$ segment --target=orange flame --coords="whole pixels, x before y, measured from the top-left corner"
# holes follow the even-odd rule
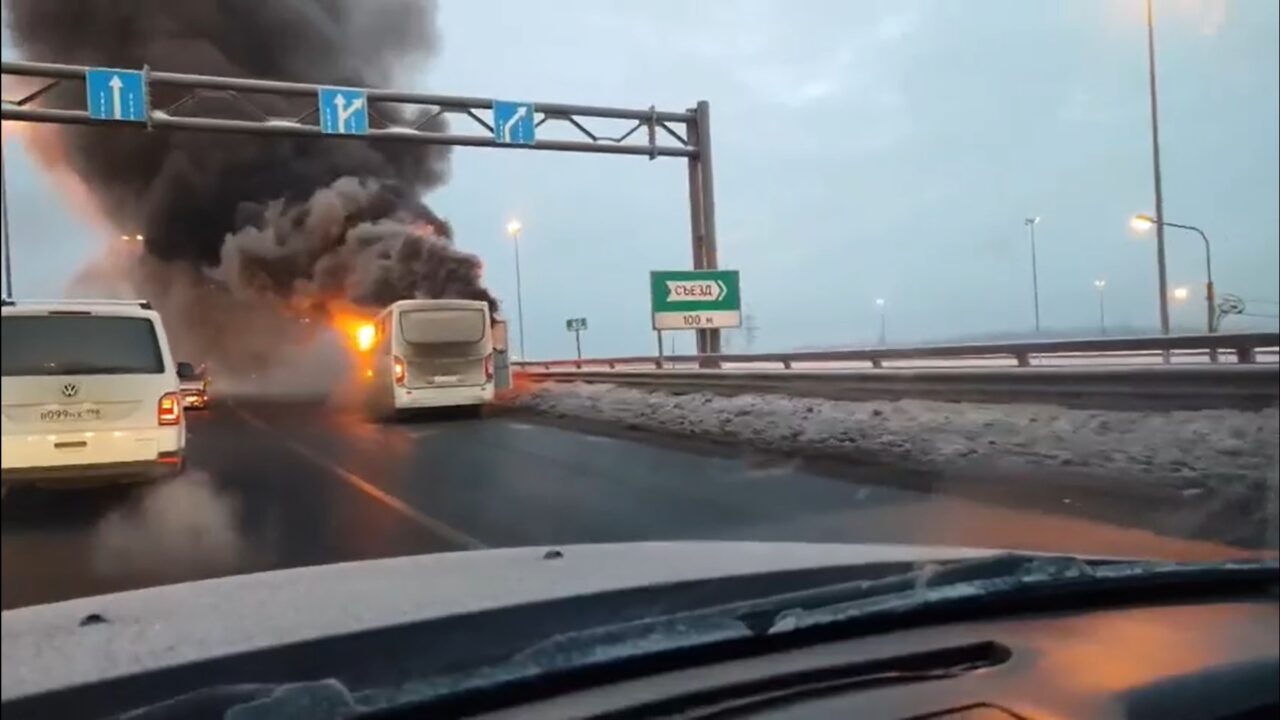
[[[352,347],[359,350],[368,350],[376,336],[376,329],[373,324],[374,315],[371,310],[336,300],[325,302],[324,312],[327,316],[330,325],[344,337],[348,339]],[[362,347],[365,342],[369,343],[367,347]]]
[[[363,380],[370,378],[373,373],[370,352],[376,343],[377,339],[376,327],[373,322],[373,314],[369,309],[356,306],[340,301],[331,301],[324,306],[328,324],[341,336],[354,364],[355,376]]]
[[[355,334],[357,349],[363,352],[367,352],[374,346],[376,338],[376,329],[374,325],[366,323],[358,327]]]

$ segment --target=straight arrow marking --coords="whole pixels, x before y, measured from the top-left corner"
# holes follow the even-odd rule
[[[123,83],[118,75],[113,75],[108,83],[112,90],[113,112],[113,117],[118,120],[122,118],[122,113],[121,90]]]

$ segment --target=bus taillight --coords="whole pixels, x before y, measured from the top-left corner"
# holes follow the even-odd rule
[[[486,382],[492,382],[494,378],[494,355],[491,353],[485,356],[484,363],[485,374]]]
[[[393,377],[396,385],[403,385],[405,380],[406,370],[404,360],[398,356],[393,356]]]

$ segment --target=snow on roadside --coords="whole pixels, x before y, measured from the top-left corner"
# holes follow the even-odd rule
[[[1123,476],[1171,479],[1189,487],[1230,479],[1266,482],[1275,467],[1280,414],[1275,407],[1260,411],[1219,410],[1155,412],[1080,410],[1047,405],[965,404],[913,400],[891,401],[841,401],[773,395],[720,396],[707,393],[679,395],[601,384],[542,385],[512,399],[512,404],[555,416],[607,422],[650,431],[717,438],[767,450],[801,454],[822,454],[935,466],[962,463],[1009,463],[1120,472]]]

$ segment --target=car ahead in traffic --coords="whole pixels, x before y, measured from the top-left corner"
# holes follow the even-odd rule
[[[207,409],[209,400],[209,388],[210,382],[207,370],[204,366],[198,367],[188,362],[177,362],[177,371],[182,399],[184,409]]]
[[[179,473],[183,469],[186,434],[177,370],[160,316],[146,301],[5,301],[2,308],[2,387],[0,393],[3,486],[21,485],[69,486],[165,478]]]
[[[492,718],[546,720],[573,718],[1041,718],[1235,720],[1277,717],[1280,710],[1277,583],[1280,570],[1272,560],[1195,563],[1030,554],[948,547],[738,542],[657,542],[466,551],[256,573],[15,609],[0,613],[0,711],[5,719],[126,716],[133,720],[177,718]]]

